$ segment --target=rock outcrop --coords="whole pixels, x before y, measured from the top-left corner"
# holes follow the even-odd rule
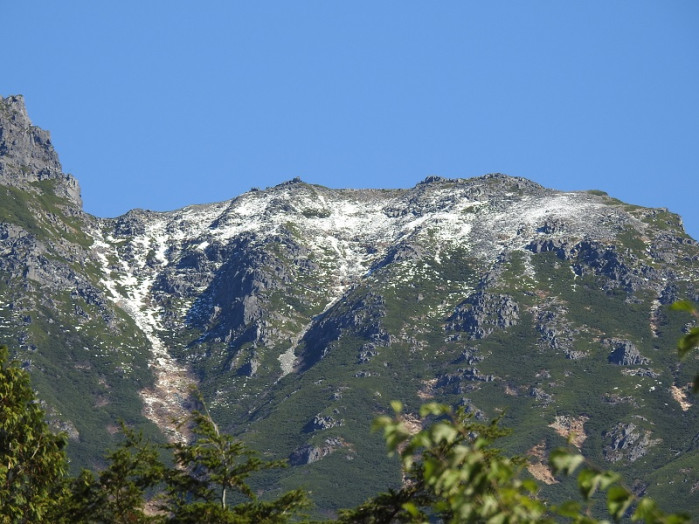
[[[660,443],[660,439],[651,439],[651,432],[638,427],[633,423],[620,423],[615,426],[604,434],[605,441],[604,452],[605,459],[611,462],[616,462],[622,460],[633,462],[649,453],[650,449]]]
[[[39,187],[33,184],[46,181],[54,183],[53,190],[57,196],[66,198],[74,208],[82,209],[79,184],[73,176],[62,172],[62,168],[48,132],[33,125],[28,116],[23,96],[17,95],[4,98],[0,97],[0,184],[19,188],[30,191],[40,191]]]
[[[630,340],[614,339],[605,339],[603,342],[604,345],[610,348],[610,353],[608,357],[608,361],[613,364],[623,366],[636,366],[647,365],[650,361],[650,359],[643,357],[635,345]]]
[[[496,329],[504,329],[517,324],[519,320],[519,307],[512,297],[505,295],[495,295],[484,292],[480,292],[473,295],[457,306],[447,325],[448,330],[467,332],[470,339],[481,339],[487,337]]]

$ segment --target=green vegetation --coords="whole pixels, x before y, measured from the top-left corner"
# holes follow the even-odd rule
[[[192,444],[155,445],[124,426],[125,440],[107,456],[109,465],[98,474],[85,470],[76,478],[66,478],[67,459],[63,450],[66,442],[65,436],[53,434],[44,420],[45,414],[29,384],[29,375],[14,361],[9,361],[7,347],[0,348],[0,522],[94,523],[160,522],[263,523],[286,522],[309,504],[302,490],[293,490],[273,500],[260,500],[246,482],[248,476],[260,470],[281,467],[283,463],[262,461],[240,441],[220,432],[208,413],[195,411],[184,430],[193,436]],[[146,504],[149,499],[156,511],[149,510]],[[170,451],[170,458],[161,456]]]
[[[299,344],[296,355],[305,355],[313,343],[328,351],[307,370],[285,376],[270,389],[267,369],[272,376],[279,365],[270,357],[269,366],[261,365],[258,377],[228,374],[221,380],[212,354],[199,362],[207,369],[202,389],[221,425],[269,457],[287,457],[307,445],[328,453],[321,460],[262,476],[259,489],[304,487],[311,490],[320,509],[347,508],[383,489],[400,487],[400,463],[385,458],[380,439],[365,433],[373,418],[384,414],[388,399],[402,399],[406,413],[415,416],[426,399],[435,398],[454,406],[463,405],[486,421],[504,411],[502,423],[517,430],[499,440],[507,456],[527,454],[533,445],[543,441],[547,451],[566,442],[548,426],[558,417],[589,414],[582,452],[597,464],[608,463],[602,449],[610,444],[609,432],[619,423],[630,424],[662,441],[639,460],[621,459],[613,466],[633,483],[641,482],[649,494],[667,505],[687,510],[696,506],[696,498],[688,492],[696,477],[691,471],[682,485],[674,477],[652,476],[661,467],[680,468],[676,450],[685,450],[696,423],[693,411],[683,412],[667,386],[687,383],[685,369],[676,370],[672,349],[683,322],[659,308],[656,335],[651,332],[648,313],[655,295],[624,290],[600,269],[583,266],[583,259],[564,260],[553,252],[541,253],[515,252],[498,267],[498,280],[487,291],[510,295],[519,306],[518,323],[479,339],[471,339],[463,332],[445,330],[445,322],[486,271],[462,253],[442,250],[439,263],[429,258],[396,262],[378,268],[324,315],[324,331],[311,334]],[[644,366],[621,366],[610,364],[608,338],[629,341],[651,362]],[[540,496],[558,504],[575,496],[576,488],[571,482],[541,487]],[[308,429],[317,414],[344,421],[343,425],[326,429]],[[551,314],[556,346],[537,327],[546,312]],[[275,291],[276,311],[285,311],[289,296]],[[342,484],[336,471],[363,481]]]
[[[676,214],[672,213],[666,209],[661,208],[645,214],[644,222],[650,225],[655,229],[659,231],[674,231],[681,232],[682,228],[680,227],[681,221],[680,217]],[[681,233],[681,237],[688,237],[685,233]]]
[[[108,466],[97,475],[85,470],[78,478],[65,478],[66,458],[63,452],[64,437],[52,435],[43,419],[44,415],[29,385],[29,375],[8,359],[6,347],[0,348],[0,518],[4,522],[119,522],[280,523],[299,520],[310,503],[305,492],[297,488],[272,499],[259,498],[248,483],[249,476],[264,469],[282,467],[281,461],[264,461],[240,441],[220,431],[206,408],[194,412],[186,427],[191,432],[192,442],[156,446],[124,427],[125,441],[108,456]],[[355,509],[341,511],[339,522],[387,523],[396,522],[425,522],[436,518],[443,522],[553,522],[561,516],[579,523],[596,523],[595,493],[606,492],[606,509],[615,521],[630,514],[632,520],[653,523],[686,523],[690,517],[681,514],[665,515],[649,497],[638,498],[622,484],[618,474],[585,466],[578,475],[577,482],[584,504],[574,501],[551,505],[541,498],[537,482],[522,476],[527,460],[521,457],[508,457],[492,444],[507,433],[494,421],[489,424],[478,423],[463,408],[455,411],[442,404],[432,403],[421,406],[419,430],[411,430],[405,423],[401,404],[393,401],[394,417],[379,416],[373,426],[382,429],[390,453],[399,455],[406,481],[398,488],[375,496]],[[555,473],[571,474],[586,461],[579,453],[558,449],[550,454],[550,466]],[[162,452],[171,452],[171,458],[163,462]]]
[[[406,479],[401,488],[378,495],[357,508],[341,512],[341,523],[376,523],[403,522],[420,523],[437,520],[454,524],[468,522],[508,523],[555,522],[562,517],[577,523],[600,522],[594,517],[596,492],[606,492],[606,509],[615,522],[630,513],[632,521],[680,523],[689,521],[689,516],[681,514],[667,515],[660,511],[652,499],[637,497],[621,484],[620,476],[613,472],[599,470],[588,464],[578,473],[577,482],[584,504],[572,499],[556,506],[539,497],[539,486],[534,480],[522,477],[526,459],[519,457],[507,457],[492,444],[506,433],[495,420],[489,424],[474,422],[473,416],[460,409],[455,411],[445,405],[433,403],[423,405],[420,410],[422,430],[411,432],[402,419],[402,404],[394,401],[395,416],[376,418],[375,427],[383,430],[390,454],[399,454]],[[565,449],[556,449],[551,453],[550,466],[554,472],[569,475],[586,462],[583,456]]]
[[[308,208],[303,210],[302,209],[302,214],[307,218],[327,218],[331,215],[331,211],[327,209],[314,209]]]
[[[643,253],[646,247],[644,242],[640,237],[641,235],[635,230],[630,228],[626,229],[617,235],[617,239],[620,244],[626,248],[639,253]]]
[[[9,186],[0,186],[0,222],[16,224],[38,239],[44,240],[51,236],[62,237],[67,240],[83,247],[89,247],[92,243],[92,239],[83,232],[81,222],[76,218],[68,215],[63,211],[63,207],[69,204],[68,200],[57,196],[55,192],[55,180],[44,180],[31,183],[37,190],[31,192]]]
[[[117,449],[108,455],[108,466],[98,475],[86,470],[76,479],[69,480],[66,499],[55,519],[67,522],[112,522],[242,523],[266,523],[287,522],[309,504],[306,494],[300,490],[293,490],[276,499],[260,500],[247,483],[247,477],[261,470],[282,467],[283,463],[263,461],[240,441],[220,432],[208,413],[195,411],[188,422],[187,431],[193,439],[191,444],[178,443],[160,446],[155,446],[127,428],[122,427],[126,437]],[[162,456],[167,453],[165,462]]]
[[[678,343],[678,355],[680,359],[684,359],[692,350],[699,348],[699,326],[694,326],[682,337]],[[677,301],[672,306],[672,310],[687,311],[695,318],[699,318],[699,311],[690,301]],[[699,393],[699,373],[695,375],[693,382],[693,393]]]
[[[38,236],[44,234],[38,225],[33,213],[26,205],[26,193],[16,188],[7,186],[0,186],[0,200],[4,203],[0,208],[0,220],[3,222],[13,223],[21,226],[29,232]]]
[[[141,414],[143,404],[138,392],[154,383],[148,360],[148,342],[129,316],[118,308],[109,311],[75,293],[63,292],[54,294],[49,302],[38,293],[25,293],[21,303],[0,285],[0,294],[3,304],[14,303],[14,309],[7,306],[0,309],[0,338],[13,342],[12,354],[32,376],[33,385],[42,401],[50,406],[48,419],[52,427],[67,430],[69,438],[70,471],[75,474],[85,467],[94,468],[102,464],[105,447],[116,445],[120,437],[116,434],[120,419],[152,438],[157,438],[160,433],[157,427]]]
[[[38,522],[47,520],[47,516],[57,505],[56,501],[61,492],[61,484],[67,465],[64,449],[66,440],[63,435],[53,435],[44,419],[44,411],[38,403],[30,384],[29,375],[19,367],[17,362],[9,361],[7,346],[0,346],[0,522]]]
[[[650,440],[638,459],[620,451],[613,466],[640,494],[643,490],[664,506],[687,510],[698,507],[692,437],[696,432],[696,410],[687,410],[678,398],[688,392],[689,366],[678,366],[670,350],[685,322],[659,303],[667,297],[695,293],[684,277],[692,273],[681,261],[697,255],[695,245],[677,243],[673,215],[619,205],[607,198],[615,213],[628,211],[647,223],[664,222],[665,230],[657,231],[635,221],[614,240],[558,239],[507,252],[490,262],[474,257],[474,246],[457,247],[444,239],[438,229],[426,227],[354,284],[346,278],[334,250],[310,249],[304,229],[289,221],[274,237],[239,251],[193,308],[190,295],[167,296],[155,286],[148,305],[163,311],[161,338],[171,355],[193,371],[223,436],[229,432],[267,461],[294,456],[294,467],[255,470],[244,482],[266,502],[300,488],[310,491],[325,517],[387,489],[402,490],[400,449],[387,460],[381,435],[367,435],[372,419],[385,415],[388,399],[403,400],[402,422],[420,423],[425,431],[435,423],[482,424],[494,417],[517,431],[498,437],[499,457],[507,460],[517,496],[549,502],[542,519],[554,514],[549,508],[576,498],[578,487],[571,481],[524,490],[528,474],[514,457],[527,455],[535,444],[547,455],[566,440],[549,425],[561,417],[586,416],[580,451],[594,463],[605,464],[616,426],[633,424],[637,434]],[[24,277],[20,266],[0,281],[0,339],[13,341],[13,354],[32,375],[39,397],[46,403],[50,428],[67,430],[71,474],[90,468],[69,490],[91,499],[90,519],[105,521],[157,517],[128,512],[167,488],[164,476],[155,485],[142,479],[149,456],[169,465],[175,462],[175,448],[164,447],[157,428],[143,416],[139,392],[153,384],[148,341],[130,316],[104,299],[101,265],[79,248],[72,216],[46,182],[38,192],[5,189],[4,221],[19,224],[49,248],[31,269],[54,270],[59,283],[88,280],[95,285],[55,288]],[[461,407],[470,418],[461,420],[453,413],[420,417],[420,406],[430,399]],[[292,348],[311,365],[283,376],[277,356]],[[213,505],[221,491],[200,491],[182,494],[181,520],[195,498],[201,505]],[[618,340],[637,351],[637,363],[618,365],[608,359]],[[231,253],[223,250],[210,260],[200,253],[201,269],[208,272]],[[429,501],[412,509],[430,519],[442,510]],[[117,242],[124,255],[141,257],[145,252],[130,252],[127,229]],[[121,279],[119,258],[107,254],[114,281]],[[668,272],[665,258],[675,261],[682,278]],[[461,443],[484,453],[492,447],[490,439],[481,450],[474,441]],[[227,506],[247,503],[244,494],[237,493]],[[345,288],[343,299],[328,305],[334,291]],[[316,453],[313,461],[297,457],[306,448]],[[313,425],[318,417],[338,423],[329,427]],[[311,204],[305,217],[326,216]],[[137,278],[142,281],[156,267],[147,267]],[[600,517],[600,504],[593,503],[590,514]],[[515,310],[498,309],[503,297]],[[201,317],[183,320],[187,308]],[[147,254],[148,263],[155,262],[152,248]],[[116,283],[117,291],[127,297],[127,290]],[[115,449],[103,460],[104,447]],[[467,301],[475,293],[484,301]],[[167,511],[177,512],[173,498]],[[248,292],[247,283],[262,284]],[[481,212],[475,205],[463,212]],[[241,299],[251,297],[250,308]]]

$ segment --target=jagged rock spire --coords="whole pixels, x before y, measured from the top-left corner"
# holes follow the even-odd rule
[[[45,180],[52,180],[56,182],[53,189],[56,195],[66,198],[78,208],[83,208],[78,181],[71,175],[63,173],[57,154],[52,144],[49,132],[33,125],[28,116],[23,96],[15,95],[4,98],[0,96],[0,184],[17,187],[34,192],[39,189],[33,183]]]

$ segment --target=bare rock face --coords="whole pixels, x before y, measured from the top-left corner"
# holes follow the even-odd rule
[[[449,373],[438,377],[434,387],[453,394],[464,394],[470,389],[469,382],[494,382],[495,376],[490,374],[486,375],[482,373],[475,367],[469,367],[457,369],[455,373]]]
[[[329,438],[324,441],[323,445],[305,445],[292,452],[288,459],[291,466],[298,466],[310,464],[320,460],[341,448],[346,448],[347,444],[340,438]]]
[[[308,445],[294,451],[289,458],[289,463],[294,466],[309,464],[316,462],[328,454],[328,453],[324,448]]]
[[[48,180],[56,182],[54,190],[56,195],[67,199],[78,208],[82,208],[79,184],[73,176],[64,174],[56,152],[52,144],[49,132],[33,125],[28,116],[23,97],[19,95],[5,98],[0,97],[0,184],[37,191],[32,183]]]
[[[642,356],[636,346],[631,341],[618,339],[614,338],[615,339],[608,339],[603,342],[606,346],[610,347],[611,351],[608,357],[608,361],[613,364],[622,366],[645,365],[651,361],[647,358]]]
[[[330,429],[335,427],[339,427],[344,425],[344,420],[335,418],[331,415],[324,415],[319,413],[307,425],[308,431],[316,431]]]
[[[541,335],[541,346],[565,353],[566,357],[573,360],[577,360],[586,356],[585,353],[574,348],[575,337],[578,335],[578,331],[572,327],[568,321],[566,316],[568,312],[564,305],[558,303],[552,300],[549,300],[536,309],[535,322],[536,329]]]
[[[651,432],[638,427],[632,423],[620,423],[604,434],[606,443],[603,449],[605,459],[611,462],[616,462],[620,460],[626,460],[630,462],[634,462],[648,453],[651,448],[661,441],[658,439],[651,439]]]
[[[456,307],[455,311],[447,325],[447,330],[462,331],[468,333],[470,339],[480,339],[485,338],[498,328],[503,329],[518,324],[519,318],[519,307],[512,297],[505,295],[497,295],[480,292],[473,295]]]
[[[69,440],[74,441],[80,441],[80,434],[74,423],[71,421],[65,421],[57,418],[49,421],[50,428],[58,433],[60,432],[65,433]]]

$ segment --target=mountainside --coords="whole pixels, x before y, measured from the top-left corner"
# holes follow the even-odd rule
[[[157,438],[185,438],[172,421],[186,415],[189,385],[197,384],[223,428],[241,436],[269,457],[289,457],[291,467],[267,479],[261,490],[307,486],[321,510],[352,505],[400,480],[397,463],[386,458],[383,439],[369,431],[372,418],[387,411],[391,399],[402,399],[409,414],[429,399],[464,405],[482,420],[504,413],[504,424],[515,430],[505,444],[514,452],[532,455],[531,473],[546,482],[553,482],[544,466],[546,453],[575,432],[574,442],[593,462],[621,471],[635,492],[647,492],[672,509],[699,509],[698,426],[695,399],[687,391],[695,363],[678,364],[674,347],[689,318],[667,310],[675,299],[699,300],[699,245],[685,234],[679,217],[667,211],[624,204],[600,191],[559,192],[520,178],[496,174],[462,181],[432,177],[406,190],[335,190],[295,180],[226,201],[162,213],[135,210],[112,220],[84,214],[76,179],[63,173],[47,133],[31,125],[20,96],[0,100],[0,337],[31,372],[55,427],[68,431],[74,465],[98,466],[102,451],[115,441],[119,419]],[[551,483],[553,496],[568,494],[570,486]]]

